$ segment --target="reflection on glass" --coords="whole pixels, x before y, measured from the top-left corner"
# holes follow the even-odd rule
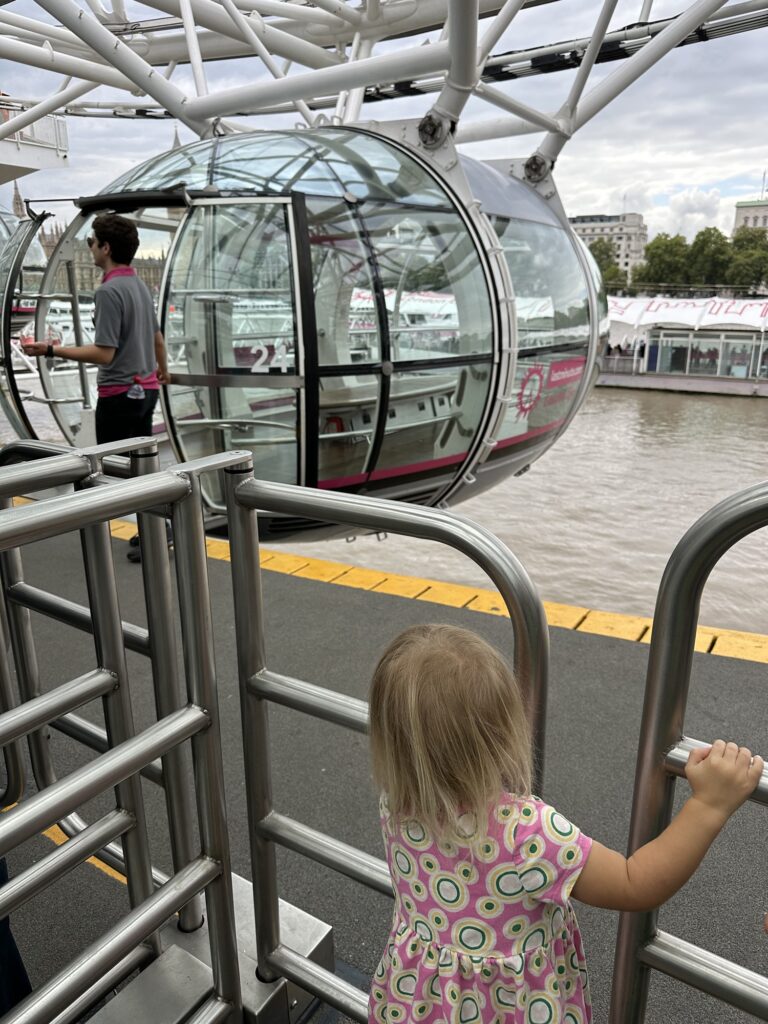
[[[547,225],[525,221],[507,221],[495,217],[494,225],[505,254],[516,298],[519,342],[519,350],[587,345],[589,338],[588,292],[585,278],[570,237],[564,230]]]
[[[415,472],[425,476],[463,460],[475,435],[488,392],[491,369],[489,364],[479,363],[465,366],[453,366],[439,369],[398,373],[392,377],[383,444],[372,479],[385,477],[398,468],[402,473]]]
[[[424,360],[489,353],[492,349],[491,306],[485,281],[473,244],[461,219],[454,213],[419,210],[401,206],[377,206],[364,208],[365,223],[378,264],[380,278],[384,291],[393,361]]]
[[[253,189],[262,193],[286,193],[298,191],[313,195],[342,197],[347,193],[361,200],[401,200],[420,205],[451,205],[442,187],[413,159],[383,140],[345,129],[330,128],[290,133],[264,133],[223,137],[218,143],[213,174],[214,183],[221,189]]]
[[[380,377],[372,375],[347,376],[341,377],[320,378],[319,395],[319,416],[318,481],[321,486],[330,487],[352,486],[363,482],[366,478],[378,416],[380,388]]]
[[[135,168],[131,169],[109,185],[103,192],[114,193],[131,190],[160,189],[182,184],[188,189],[202,189],[210,182],[210,166],[216,140],[206,140],[186,146],[181,149],[159,154]]]
[[[166,333],[173,370],[189,373],[215,373],[234,368],[254,374],[286,374],[295,372],[295,322],[290,241],[285,204],[206,206],[192,210],[174,258],[166,322]]]
[[[360,237],[360,222],[353,208],[343,202],[310,198],[307,202],[317,337],[318,359],[320,366],[378,362],[381,358],[380,332],[373,294],[373,284],[368,253]]]
[[[564,230],[547,224],[494,218],[494,225],[505,253],[515,291],[519,351],[514,388],[491,459],[502,457],[510,444],[518,444],[557,429],[566,419],[578,394],[588,355],[590,326],[586,280],[570,237]]]

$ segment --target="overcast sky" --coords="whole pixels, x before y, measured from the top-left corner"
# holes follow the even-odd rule
[[[736,200],[759,198],[768,155],[765,113],[768,90],[767,31],[762,30],[675,50],[590,122],[565,146],[554,173],[568,214],[641,212],[652,235],[662,231],[692,236],[701,228],[713,224],[730,234]],[[175,123],[69,118],[69,169],[34,173],[19,180],[23,196],[36,199],[94,194],[130,167],[171,146]],[[561,0],[554,4],[522,12],[494,52],[566,40],[589,34],[601,5],[597,0]],[[501,87],[517,99],[547,111],[555,111],[565,97],[573,76],[569,72],[509,82]],[[16,96],[42,98],[60,85],[58,76],[0,60],[4,91]],[[538,136],[520,136],[466,147],[473,156],[497,158],[527,156],[536,148]],[[207,65],[212,90],[254,80],[254,68],[244,61]],[[430,98],[374,105],[366,116],[384,118],[421,116],[429,107]],[[611,24],[614,29],[638,20],[642,0],[620,2]],[[655,0],[651,18],[669,17],[688,6],[691,0]],[[31,0],[17,0],[2,9],[50,21]],[[464,112],[467,120],[499,115],[498,110],[476,100]],[[587,89],[622,66],[619,61],[596,68]],[[252,120],[254,126],[285,127],[297,118]],[[181,68],[172,81],[192,92],[190,74]],[[10,206],[12,186],[0,186],[0,204]],[[102,87],[92,98],[106,98],[117,94]],[[193,133],[180,127],[181,141],[193,141]],[[132,16],[148,12],[136,5],[129,7]],[[71,215],[60,208],[62,220]]]

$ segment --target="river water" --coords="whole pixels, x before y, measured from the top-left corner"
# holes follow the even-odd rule
[[[658,586],[666,563],[677,542],[698,517],[723,498],[768,478],[768,403],[765,399],[639,391],[601,387],[595,389],[563,437],[523,477],[507,479],[490,491],[456,506],[456,510],[492,530],[521,560],[545,600],[633,614],[652,616]],[[768,633],[768,530],[761,530],[733,547],[710,576],[702,598],[700,622],[704,625]],[[485,575],[467,559],[437,544],[392,536],[379,540],[374,537],[286,545],[297,553],[445,581],[491,587]]]
[[[490,491],[456,506],[456,510],[493,531],[521,560],[545,600],[650,617],[664,566],[679,539],[693,522],[718,501],[746,487],[768,479],[768,400],[602,388],[594,390],[562,439],[522,477],[505,480]],[[390,535],[382,539],[370,536],[314,542],[286,541],[285,548],[305,555],[439,580],[490,587],[490,582],[470,560],[440,545]],[[768,529],[742,540],[722,560],[709,579],[701,602],[701,624],[768,634]],[[57,439],[57,432],[45,408],[35,407],[32,413],[41,436]],[[0,424],[0,437],[11,438],[7,424]]]

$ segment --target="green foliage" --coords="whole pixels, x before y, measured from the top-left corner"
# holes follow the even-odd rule
[[[591,253],[600,271],[606,291],[610,292],[620,290],[627,286],[627,274],[619,268],[616,261],[614,244],[608,239],[601,238],[592,242],[589,247]]]
[[[730,241],[718,228],[708,227],[699,232],[689,246],[682,235],[659,234],[646,247],[645,262],[636,266],[632,273],[632,287],[641,286],[647,289],[701,288],[728,285],[738,291],[749,292],[765,286],[768,281],[768,232],[763,228],[743,227],[738,229]]]
[[[731,261],[731,250],[729,240],[718,228],[708,227],[699,232],[694,239],[690,246],[689,279],[691,283],[715,285],[723,283],[726,279],[726,275]]]

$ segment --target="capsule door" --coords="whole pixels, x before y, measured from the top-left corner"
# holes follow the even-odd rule
[[[32,335],[34,328],[35,308],[39,279],[42,274],[45,260],[36,236],[48,215],[39,216],[19,222],[0,252],[0,288],[2,292],[2,373],[0,377],[0,405],[15,435],[24,439],[37,437],[42,423],[46,423],[45,400],[37,376],[36,360],[24,354],[21,343],[26,333]],[[30,417],[28,410],[32,401],[38,402],[38,414]],[[55,424],[52,424],[53,436],[56,436]]]
[[[251,450],[256,476],[273,482],[306,483],[304,363],[301,292],[296,254],[296,226],[290,197],[194,198],[169,257],[163,304],[163,320],[173,384],[165,391],[166,420],[177,458],[187,460],[230,448]],[[206,498],[213,509],[224,508],[219,484],[213,478],[206,483]]]

